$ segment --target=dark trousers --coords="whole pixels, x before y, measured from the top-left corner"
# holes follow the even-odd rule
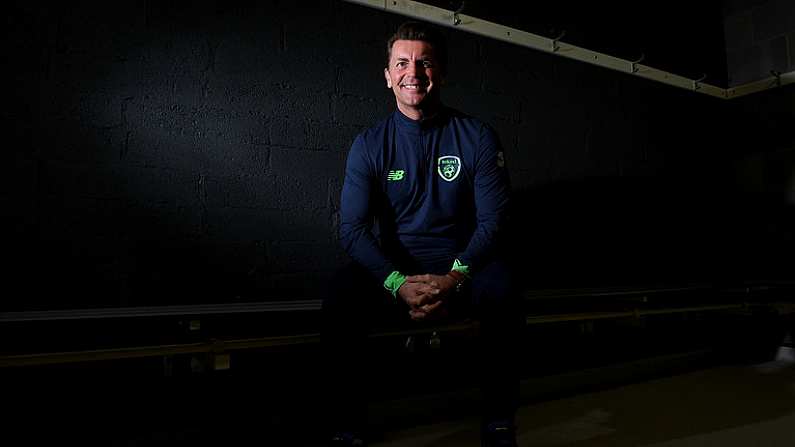
[[[321,338],[327,369],[326,397],[330,423],[340,429],[363,430],[366,422],[366,391],[371,374],[367,370],[367,334],[376,330],[418,327],[424,324],[411,320],[408,313],[409,309],[402,299],[393,297],[367,270],[357,263],[352,263],[337,272],[331,285],[330,293],[323,303],[323,324]],[[458,321],[467,317],[480,321],[480,331],[473,366],[477,367],[483,398],[483,420],[512,419],[518,403],[519,386],[517,338],[523,323],[510,271],[501,261],[494,261],[478,271],[460,292],[450,297],[446,305],[450,314],[446,321]],[[444,274],[450,266],[439,266],[419,273]]]

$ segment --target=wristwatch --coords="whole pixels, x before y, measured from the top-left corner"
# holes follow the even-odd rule
[[[460,292],[463,284],[466,278],[464,274],[460,272],[455,270],[452,270],[447,274],[451,277],[456,281],[456,284],[455,288],[456,292]]]

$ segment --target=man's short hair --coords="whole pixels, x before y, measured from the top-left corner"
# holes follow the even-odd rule
[[[389,39],[387,43],[387,68],[391,57],[391,52],[393,45],[396,40],[413,40],[426,42],[432,46],[434,51],[434,56],[441,65],[443,73],[447,69],[447,45],[445,37],[438,28],[423,22],[413,21],[408,21],[400,25],[397,30]]]

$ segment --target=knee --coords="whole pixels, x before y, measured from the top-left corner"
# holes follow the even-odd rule
[[[518,294],[515,287],[514,276],[506,266],[499,262],[494,262],[476,274],[473,278],[472,286],[473,300],[478,307],[483,308],[484,311],[499,311],[510,310],[518,305]]]
[[[339,310],[358,307],[356,301],[371,288],[372,276],[368,271],[357,263],[352,262],[339,269],[332,275],[322,301],[323,311],[329,311],[334,312]]]
[[[378,285],[376,280],[370,272],[357,263],[352,263],[340,269],[334,274],[330,280],[322,301],[321,317],[323,321],[323,328],[344,331],[346,327],[353,331],[359,331],[370,326],[371,320],[378,319],[381,312],[381,302],[386,291],[383,287]]]

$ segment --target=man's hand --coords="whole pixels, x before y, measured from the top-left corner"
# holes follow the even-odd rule
[[[418,308],[412,308],[409,312],[410,317],[415,321],[434,320],[441,319],[447,316],[448,312],[446,307],[444,301],[437,301],[436,303],[422,306]]]
[[[407,277],[405,282],[398,291],[399,294],[410,307],[410,315],[413,320],[421,320],[441,318],[447,315],[447,310],[444,305],[444,299],[451,294],[456,285],[455,279],[445,276],[425,274],[412,276]]]
[[[457,284],[455,279],[448,275],[439,275],[426,274],[422,275],[407,276],[406,282],[410,282],[426,284],[438,290],[438,294],[441,299],[450,295],[455,289]]]
[[[417,277],[407,277],[403,285],[398,290],[398,295],[412,308],[418,308],[422,306],[434,304],[439,301],[440,297],[439,295],[440,291],[438,287],[430,284],[412,279]]]

